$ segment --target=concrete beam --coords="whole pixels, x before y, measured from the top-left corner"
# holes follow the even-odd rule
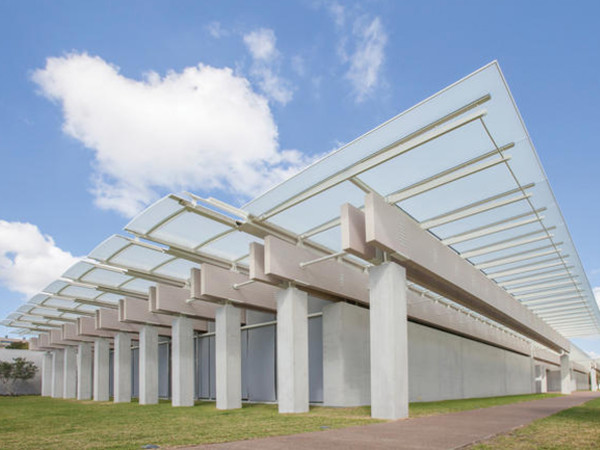
[[[237,288],[234,286],[250,281],[249,277],[243,274],[208,264],[202,264],[200,270],[196,269],[191,269],[191,290],[192,298],[209,299],[218,303],[225,301],[231,302],[239,307],[269,312],[275,312],[277,308],[275,298],[277,288],[260,282],[256,282]]]
[[[77,379],[76,360],[76,347],[66,347],[64,351],[64,377],[63,394],[63,398],[67,399],[76,398],[76,383]]]
[[[569,354],[564,354],[560,356],[560,363],[561,391],[562,394],[571,394],[571,376],[570,359]]]
[[[118,332],[132,333],[136,336],[142,326],[138,324],[126,323],[119,320],[119,311],[114,309],[103,309],[97,309],[95,318],[94,318],[96,330],[101,330],[111,332],[115,337]],[[169,333],[166,335],[170,335],[168,329],[164,329],[164,333]]]
[[[50,351],[45,351],[42,358],[41,379],[41,395],[45,397],[50,397],[52,394],[52,377],[53,369],[52,371],[53,363],[53,355]]]
[[[159,352],[159,344],[157,327],[145,325],[141,329],[139,335],[139,402],[141,405],[158,404],[158,382],[159,368],[158,364]]]
[[[408,354],[407,295],[406,272],[403,267],[393,262],[388,262],[369,269],[370,294],[370,344],[371,366],[371,416],[375,418],[395,420],[408,417]]]
[[[76,323],[71,323],[63,325],[62,330],[62,337],[64,341],[72,342],[77,344],[81,342],[93,342],[94,338],[86,336],[79,335]]]
[[[155,287],[151,287],[149,291],[149,308],[150,312],[170,315],[184,316],[196,319],[214,320],[217,307],[214,303],[200,300],[188,303],[187,301],[191,296],[190,290],[185,288],[181,288],[160,284]]]
[[[119,307],[118,311],[119,317],[119,321],[129,324],[147,325],[151,325],[159,327],[171,327],[173,319],[171,315],[152,313],[148,301],[127,297],[119,301]],[[207,332],[207,321],[198,319],[189,319],[194,331]]]
[[[64,378],[64,350],[58,349],[52,352],[53,356],[52,367],[52,381],[51,398],[63,398]]]
[[[308,248],[296,246],[273,236],[267,236],[264,240],[264,271],[267,276],[276,277],[281,280],[293,282],[301,289],[335,296],[341,299],[348,299],[364,304],[368,304],[367,278],[364,272],[358,267],[332,259],[302,267],[301,264],[321,258],[328,255]]]
[[[291,287],[286,289],[280,289],[277,293],[277,343],[276,347],[277,353],[277,369],[278,405],[280,413],[299,413],[308,412],[309,406],[308,361],[308,329],[307,306],[308,295],[296,288]]]
[[[93,366],[92,353],[92,344],[89,342],[82,342],[78,345],[77,362],[77,400],[90,400],[92,397],[92,370]]]
[[[114,338],[115,332],[96,328],[96,321],[95,317],[82,317],[78,319],[77,325],[77,329],[78,335],[91,337],[96,338]],[[96,342],[96,339],[93,341]]]
[[[173,319],[172,328],[172,339],[171,343],[172,353],[172,406],[176,407],[185,406],[194,406],[194,352],[193,329],[192,320],[185,317],[178,317]]]
[[[109,366],[109,341],[104,338],[97,338],[94,344],[93,389],[93,401],[109,401],[109,377],[110,373]]]
[[[391,253],[396,260],[406,268],[408,279],[463,305],[551,348],[560,351],[570,349],[569,341],[533,313],[464,259],[429,233],[421,228],[417,222],[394,205],[387,204],[384,199],[374,194],[367,194],[365,202],[365,243],[383,251]],[[345,221],[358,220],[362,217],[360,211],[342,216],[342,229],[350,227]],[[367,259],[372,255],[361,254],[363,246],[342,249],[348,252]],[[348,205],[341,211],[352,209]]]
[[[126,403],[131,402],[132,374],[132,363],[131,338],[129,334],[122,332],[116,334],[114,342],[114,374],[113,378],[114,382],[114,403]]]
[[[215,351],[216,383],[216,408],[225,410],[241,408],[242,393],[241,346],[240,310],[231,304],[226,304],[218,308],[216,312],[215,331]]]

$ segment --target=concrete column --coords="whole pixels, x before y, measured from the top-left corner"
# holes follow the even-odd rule
[[[158,403],[158,332],[157,328],[149,325],[146,325],[141,328],[139,336],[139,403],[143,405]]]
[[[53,351],[52,370],[52,379],[51,398],[63,398],[64,376],[64,350],[58,349]]]
[[[571,380],[570,359],[569,354],[563,354],[560,358],[561,368],[560,366],[561,386],[561,394],[571,394]]]
[[[194,406],[194,349],[192,321],[188,318],[182,317],[178,317],[173,320],[172,331],[172,406]]]
[[[540,364],[535,366],[535,393],[547,393],[547,381],[546,370],[545,366]]]
[[[119,332],[115,335],[114,344],[114,403],[131,402],[132,378],[132,363],[131,338],[128,333]]]
[[[590,377],[590,390],[592,391],[596,391],[598,387],[597,382],[597,375],[595,367],[593,367],[591,368]]]
[[[74,346],[70,346],[65,348],[64,352],[64,365],[63,398],[76,398],[76,384],[77,380],[76,361],[76,350]]]
[[[110,349],[108,340],[103,338],[97,338],[94,343],[93,391],[93,397],[94,401],[109,401],[109,355]]]
[[[91,343],[87,342],[81,342],[78,347],[77,360],[77,400],[90,400],[92,397],[92,350]]]
[[[41,385],[41,395],[49,398],[52,394],[52,377],[53,369],[52,371],[53,361],[53,354],[50,352],[44,352],[42,362]]]
[[[403,267],[393,262],[387,262],[369,269],[370,301],[370,338],[371,380],[371,414],[373,418],[386,419],[398,419],[408,417],[408,358],[407,335],[407,295],[406,272]]]
[[[291,287],[280,291],[276,294],[277,302],[277,393],[279,413],[302,413],[309,411],[308,347],[308,328],[307,307],[308,295],[296,288]]]
[[[350,407],[370,404],[370,361],[369,310],[343,302],[328,304],[323,309],[323,398],[324,406]]]
[[[233,409],[242,408],[241,399],[242,395],[241,388],[241,340],[240,317],[240,310],[231,304],[227,304],[220,307],[216,310],[215,321],[215,337],[216,385],[216,409]]]

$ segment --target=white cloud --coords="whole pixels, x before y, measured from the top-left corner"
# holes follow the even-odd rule
[[[381,83],[381,71],[385,58],[385,47],[387,43],[387,34],[379,17],[372,18],[367,14],[361,14],[357,7],[348,9],[336,2],[327,3],[327,9],[333,20],[339,35],[338,49],[338,55],[344,64],[348,66],[345,76],[352,86],[355,100],[361,102],[368,98]]]
[[[266,99],[253,91],[247,79],[235,75],[230,68],[216,68],[205,65],[185,68],[182,72],[169,72],[163,77],[152,71],[142,81],[128,78],[119,73],[119,68],[99,58],[82,53],[73,53],[62,57],[47,59],[46,67],[35,71],[33,78],[45,96],[61,104],[63,112],[63,131],[93,151],[95,156],[93,181],[96,204],[101,208],[114,209],[129,217],[158,197],[162,190],[193,190],[204,193],[219,189],[247,199],[293,173],[307,162],[301,153],[292,150],[282,151],[278,148],[278,131]]]
[[[269,62],[276,58],[279,54],[276,48],[276,39],[274,31],[271,29],[266,29],[262,28],[251,32],[243,36],[244,42],[254,59]]]
[[[251,75],[256,79],[260,88],[268,97],[277,102],[284,105],[293,99],[293,87],[289,81],[279,76],[279,61],[281,56],[276,47],[276,38],[273,30],[261,28],[253,31],[243,36],[243,40],[252,57]]]
[[[9,289],[30,296],[34,295],[57,278],[78,259],[69,253],[58,248],[50,236],[42,234],[38,227],[29,223],[0,221],[0,282]]]
[[[221,23],[217,21],[214,21],[210,23],[205,27],[208,32],[213,38],[218,39],[229,35],[228,31],[222,27]]]
[[[360,102],[370,95],[377,86],[379,81],[380,72],[384,61],[384,50],[387,40],[387,36],[378,17],[370,21],[358,20],[353,27],[353,34],[355,38],[355,48],[349,58],[350,66],[346,76],[352,83],[355,93],[357,102]]]

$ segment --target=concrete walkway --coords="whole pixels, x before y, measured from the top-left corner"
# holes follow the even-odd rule
[[[578,392],[568,396],[543,399],[487,408],[378,424],[299,434],[193,447],[195,449],[259,449],[263,450],[274,449],[342,449],[346,450],[361,449],[451,449],[463,447],[528,424],[533,421],[600,397],[600,392]]]

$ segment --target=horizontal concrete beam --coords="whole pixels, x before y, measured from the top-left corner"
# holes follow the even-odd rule
[[[85,342],[93,342],[95,338],[84,336],[82,336],[77,333],[77,325],[70,323],[63,325],[62,330],[62,336],[63,340],[72,342],[76,343]]]
[[[48,333],[43,333],[39,335],[38,345],[40,349],[45,350],[61,349],[65,346],[53,345],[50,342],[50,337]]]
[[[94,337],[109,338],[114,338],[116,332],[107,330],[97,329],[96,326],[96,317],[82,317],[78,319],[77,326],[77,331],[78,335]]]
[[[143,325],[140,325],[136,323],[127,323],[119,321],[119,310],[102,308],[96,311],[95,324],[97,330],[101,330],[110,331],[114,333],[133,333],[134,339],[138,339],[138,334]],[[158,327],[158,333],[162,336],[171,336],[171,329],[166,327]]]
[[[210,320],[215,321],[215,312],[218,307],[215,303],[199,300],[187,303],[187,301],[191,296],[190,290],[186,288],[181,288],[160,284],[155,287],[151,287],[149,291],[149,308],[150,312],[176,316],[182,316],[199,319]]]
[[[329,255],[308,248],[298,246],[272,236],[267,236],[264,240],[264,274],[271,279],[277,279],[295,283],[298,288],[354,301],[365,305],[369,303],[368,286],[368,276],[363,270],[352,265],[338,261],[334,258],[311,264],[303,267],[302,264],[322,258]],[[260,270],[260,258],[258,258],[253,269],[253,274],[258,274]],[[259,247],[255,246],[255,257],[259,252]],[[252,268],[253,263],[251,258],[250,263]]]
[[[483,274],[428,232],[422,229],[416,221],[394,205],[387,204],[383,198],[374,194],[367,194],[364,214],[355,211],[342,217],[342,222],[350,220],[359,221],[364,215],[365,225],[365,240],[367,244],[389,253],[402,265],[407,268],[407,276],[410,280],[488,317],[554,350],[571,350],[569,341]],[[344,250],[366,259],[372,256],[362,254],[363,246],[344,248]],[[342,229],[358,229],[360,225],[343,224]]]
[[[240,273],[208,264],[202,264],[200,269],[191,269],[191,290],[192,298],[209,299],[217,303],[230,302],[235,303],[238,307],[269,312],[273,313],[277,309],[275,297],[278,288],[259,282],[255,282],[236,288],[237,285],[251,281],[248,276]]]
[[[159,327],[159,335],[161,335],[160,328],[166,328],[170,330],[174,316],[169,315],[154,313],[150,311],[149,302],[141,299],[127,297],[119,301],[118,318],[120,323],[135,326],[151,325]],[[206,320],[191,319],[190,320],[195,331],[206,332],[208,328]]]

